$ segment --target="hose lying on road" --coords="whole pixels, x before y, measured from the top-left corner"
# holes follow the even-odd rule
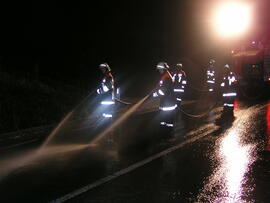
[[[203,117],[213,110],[216,106],[218,102],[217,101],[213,104],[215,105],[213,105],[206,111],[201,114],[197,114],[196,116],[196,114],[192,114],[188,113],[180,107],[180,111],[186,115],[193,118],[199,118]]]
[[[124,101],[118,98],[115,98],[115,100],[123,104],[127,105],[131,105],[134,104],[129,102],[125,101]]]
[[[115,100],[123,104],[127,105],[131,105],[136,104],[136,102],[130,103],[132,102],[125,101],[119,98],[115,97]],[[151,97],[155,89],[154,89],[147,94],[148,98],[152,98]]]
[[[197,114],[192,114],[188,113],[185,111],[180,107],[180,111],[184,113],[186,115],[193,118],[200,118],[206,115],[215,108],[218,102],[217,100],[207,111],[202,113],[203,114],[199,114],[195,115]],[[208,92],[208,90],[197,90],[203,92]],[[150,92],[149,96],[152,95],[153,91],[151,91],[151,94]]]
[[[180,109],[184,114],[190,117],[196,118],[200,118],[206,115],[215,108],[218,102],[216,101],[207,111],[202,113],[203,114],[192,114],[188,113],[184,110],[181,107]],[[123,104],[128,105],[132,105],[135,103],[129,103],[131,102],[124,101],[119,98],[115,98],[115,100]],[[204,92],[208,92],[208,90],[201,90],[191,87],[191,88],[196,90],[197,91]],[[151,96],[154,91],[152,91],[147,95],[150,96]]]

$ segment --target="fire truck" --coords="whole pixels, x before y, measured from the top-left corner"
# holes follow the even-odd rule
[[[254,85],[254,84],[259,85],[267,84],[267,87],[270,83],[270,41],[269,43],[257,41],[253,41],[246,44],[237,49],[235,49],[231,52],[232,60],[232,69],[236,74],[238,79],[239,85],[243,86]]]

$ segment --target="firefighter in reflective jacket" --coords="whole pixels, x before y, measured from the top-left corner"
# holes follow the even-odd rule
[[[236,78],[235,74],[231,71],[230,72],[230,68],[228,64],[227,64],[224,66],[225,72],[222,83],[221,82],[223,100],[224,112],[226,112],[233,113],[234,105],[234,101],[237,95],[235,86],[236,84]]]
[[[169,127],[173,127],[173,113],[177,107],[177,106],[173,92],[173,79],[169,71],[168,72],[169,67],[167,63],[163,62],[160,62],[156,67],[160,74],[161,74],[161,78],[157,89],[153,94],[154,97],[159,97],[160,99],[160,103],[159,107],[161,114],[161,118],[160,125]]]
[[[176,65],[176,69],[173,75],[174,87],[173,89],[176,100],[176,102],[180,107],[181,101],[182,101],[185,90],[186,84],[187,84],[186,75],[184,71],[183,72],[183,67],[181,63],[179,63]]]
[[[216,82],[215,79],[215,67],[214,69],[215,60],[211,59],[209,63],[209,65],[207,69],[206,76],[207,76],[206,81],[208,89],[209,93],[210,92],[214,91],[215,83]]]
[[[103,108],[102,109],[102,116],[106,118],[111,118],[113,115],[113,107],[115,103],[114,96],[114,81],[113,77],[111,73],[111,70],[108,64],[106,63],[102,63],[99,67],[102,72],[104,75],[104,76],[98,89],[97,88],[97,92],[100,96],[100,102]]]

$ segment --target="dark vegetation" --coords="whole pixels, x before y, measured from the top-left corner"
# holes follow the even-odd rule
[[[36,77],[34,73],[25,72],[29,75],[21,75],[11,71],[7,71],[2,68],[0,74],[0,133],[4,133],[39,126],[53,124],[59,122],[64,115],[70,111],[85,95],[87,91],[79,87],[61,83],[61,82],[47,77],[40,78]]]

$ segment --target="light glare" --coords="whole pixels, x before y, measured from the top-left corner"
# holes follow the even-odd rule
[[[251,7],[248,5],[243,3],[237,2],[228,2],[230,3],[225,3],[219,6],[216,11],[214,17],[214,26],[216,31],[222,36],[229,37],[236,36],[242,34],[247,31],[251,23]]]

